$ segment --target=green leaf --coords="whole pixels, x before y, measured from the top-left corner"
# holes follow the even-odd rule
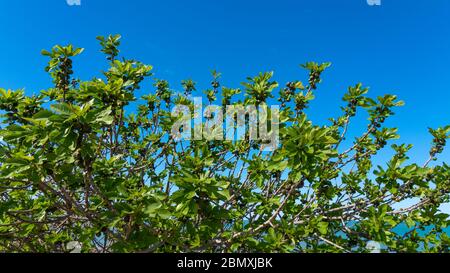
[[[151,215],[156,213],[158,209],[159,209],[163,206],[162,205],[160,202],[156,202],[146,206],[144,212],[145,213],[148,215]]]
[[[328,231],[328,229],[329,223],[327,222],[320,222],[317,224],[317,228],[319,232],[323,235],[326,235]]]
[[[70,116],[75,113],[74,109],[69,105],[65,103],[60,103],[62,104],[50,105],[51,109],[60,114],[64,116]]]

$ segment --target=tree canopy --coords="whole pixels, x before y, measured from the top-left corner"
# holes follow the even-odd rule
[[[183,92],[175,92],[166,80],[152,78],[152,67],[131,59],[119,58],[120,36],[97,37],[109,65],[108,70],[92,80],[82,81],[73,77],[73,59],[84,50],[71,46],[57,46],[41,53],[50,59],[46,70],[53,79],[54,87],[29,96],[22,90],[0,90],[0,252],[70,252],[77,241],[83,252],[367,252],[367,242],[374,241],[381,244],[384,252],[449,252],[450,239],[445,230],[449,224],[448,215],[438,210],[441,205],[450,201],[450,166],[434,161],[443,150],[450,133],[450,126],[429,130],[434,139],[426,163],[409,163],[408,152],[413,145],[388,143],[398,138],[397,129],[386,127],[385,122],[402,103],[394,94],[371,98],[362,83],[351,86],[343,97],[342,115],[331,118],[327,126],[313,124],[305,112],[316,95],[320,95],[320,80],[331,64],[306,63],[303,67],[307,73],[305,82],[292,81],[280,86],[269,72],[248,78],[239,89],[221,86],[221,74],[213,70],[210,89],[199,91],[191,78],[182,82]],[[175,105],[184,105],[193,110],[195,94],[205,97],[210,104],[247,106],[264,104],[276,97],[279,101],[279,145],[271,152],[261,150],[264,140],[246,138],[238,141],[210,139],[176,140],[170,134],[172,126],[180,119],[171,112]],[[363,133],[353,139],[347,136],[352,122],[365,112],[369,118]],[[383,166],[373,164],[373,157],[383,149],[391,149],[395,154]],[[153,80],[153,88],[140,98],[134,97],[145,79]]]

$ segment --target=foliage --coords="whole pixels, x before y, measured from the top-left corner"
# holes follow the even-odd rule
[[[170,127],[176,120],[169,112],[175,103],[191,104],[191,94],[197,91],[196,83],[190,79],[182,82],[185,93],[176,95],[165,80],[155,79],[154,89],[138,100],[135,95],[143,80],[152,76],[152,67],[133,60],[118,60],[120,36],[97,37],[111,67],[100,77],[85,82],[72,79],[72,58],[83,51],[72,46],[56,46],[50,51],[42,51],[50,60],[47,68],[56,86],[37,95],[28,96],[21,90],[16,91],[0,89],[0,110],[2,114],[0,133],[0,252],[68,252],[68,242],[80,242],[84,252],[366,252],[366,242],[373,240],[382,244],[384,251],[407,252],[449,252],[450,239],[444,231],[448,224],[448,216],[439,211],[439,205],[449,202],[450,168],[447,164],[430,164],[443,149],[449,136],[450,126],[430,131],[434,137],[429,160],[424,164],[408,163],[408,152],[412,146],[404,144],[391,145],[394,155],[385,166],[373,166],[373,157],[392,140],[398,138],[397,129],[384,127],[384,123],[402,103],[392,94],[373,99],[367,96],[368,90],[360,84],[350,87],[343,99],[346,103],[341,116],[333,118],[328,126],[319,126],[312,123],[305,112],[317,91],[322,75],[331,64],[306,63],[303,67],[309,71],[308,84],[293,80],[280,88],[272,73],[262,73],[244,82],[245,100],[236,102],[244,105],[265,103],[272,98],[277,88],[281,105],[280,146],[270,153],[260,151],[261,142],[255,140],[231,141],[203,140],[177,142],[169,136]],[[211,104],[219,98],[222,105],[233,104],[231,99],[243,91],[238,88],[228,88],[220,84],[220,73],[214,71],[210,89],[203,91]],[[364,133],[351,141],[345,141],[350,123],[361,110],[368,113],[369,121]],[[408,232],[395,232],[396,227],[407,224]],[[124,111],[129,104],[138,104],[133,111]]]

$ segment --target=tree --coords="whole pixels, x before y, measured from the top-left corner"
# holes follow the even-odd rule
[[[449,201],[450,167],[446,164],[431,164],[443,150],[450,131],[449,126],[430,131],[434,138],[428,161],[423,164],[408,163],[408,152],[412,146],[405,144],[390,146],[395,155],[383,166],[374,166],[372,158],[392,140],[398,138],[397,129],[384,127],[385,120],[393,115],[394,108],[403,105],[393,94],[373,99],[367,96],[368,89],[359,84],[349,88],[343,99],[342,115],[331,119],[328,126],[314,125],[305,113],[315,95],[328,64],[308,63],[302,66],[310,73],[306,84],[295,80],[280,88],[270,73],[263,73],[244,82],[243,90],[220,86],[220,73],[214,71],[210,89],[204,91],[210,104],[219,99],[222,105],[262,105],[272,98],[277,89],[280,103],[279,145],[274,151],[265,152],[260,149],[264,141],[247,138],[241,141],[211,140],[177,140],[170,135],[171,128],[180,118],[170,113],[174,105],[184,105],[190,109],[195,108],[191,96],[197,91],[195,82],[190,79],[182,82],[184,93],[175,93],[166,80],[154,79],[154,89],[138,100],[134,95],[143,81],[152,76],[152,67],[133,60],[118,60],[120,36],[98,37],[111,68],[100,77],[85,82],[73,78],[72,59],[83,51],[72,46],[56,46],[50,51],[42,51],[50,60],[47,68],[56,86],[29,97],[21,90],[0,90],[0,108],[2,112],[0,138],[0,252],[68,252],[71,245],[80,245],[83,252],[367,252],[367,241],[379,241],[384,251],[405,252],[448,252],[450,240],[444,229],[449,225],[448,216],[439,210],[440,205]],[[349,126],[362,110],[368,113],[369,121],[364,133],[353,140],[346,141]],[[405,232],[395,230],[403,226],[407,228]]]

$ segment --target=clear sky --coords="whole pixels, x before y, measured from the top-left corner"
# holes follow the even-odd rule
[[[223,84],[235,88],[247,77],[262,71],[275,71],[275,78],[282,84],[290,80],[306,80],[305,74],[298,65],[309,61],[330,61],[334,65],[324,76],[324,80],[309,113],[314,121],[325,123],[327,118],[339,115],[340,98],[348,86],[360,82],[370,87],[373,96],[389,93],[397,94],[406,103],[388,123],[392,126],[398,126],[402,142],[415,144],[412,157],[420,163],[426,160],[431,137],[427,134],[427,128],[450,124],[449,64],[450,60],[450,0],[381,0],[381,6],[369,6],[365,0],[282,0],[276,1],[254,0],[127,0],[81,0],[81,6],[69,6],[65,0],[12,1],[0,0],[0,87],[13,89],[24,88],[30,94],[51,86],[51,80],[43,70],[47,60],[39,54],[42,48],[49,49],[55,44],[74,44],[87,50],[74,61],[76,76],[86,80],[99,75],[99,71],[108,68],[95,36],[119,33],[123,36],[122,52],[124,56],[137,59],[154,66],[155,77],[168,79],[176,90],[181,79],[194,78],[200,88],[206,88],[210,81],[209,70],[216,69],[223,73]],[[449,150],[441,158],[450,163]],[[142,92],[151,92],[150,87]],[[358,125],[362,128],[364,119]]]

